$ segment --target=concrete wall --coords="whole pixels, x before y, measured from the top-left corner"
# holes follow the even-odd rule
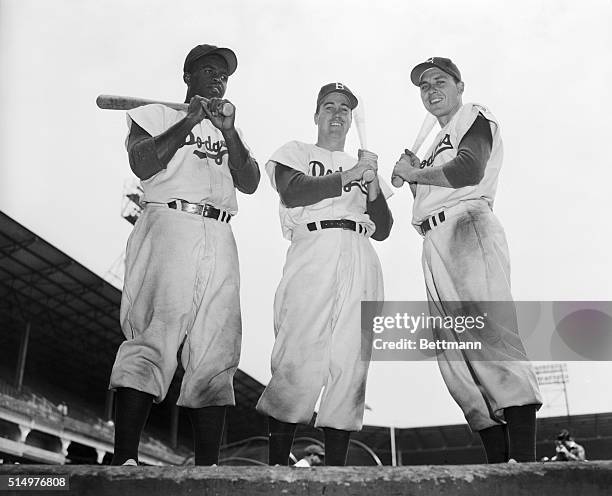
[[[453,496],[477,495],[498,496],[559,496],[610,495],[612,486],[612,462],[584,462],[580,463],[551,463],[445,466],[399,467],[360,467],[303,469],[259,467],[132,467],[0,465],[0,481],[7,476],[22,476],[26,474],[68,474],[70,478],[70,490],[52,494],[88,496],[112,495],[151,496],[187,495],[226,496],[298,496],[384,495],[388,496],[411,495],[428,496],[432,495]],[[2,495],[40,494],[39,492],[15,491],[0,491]]]

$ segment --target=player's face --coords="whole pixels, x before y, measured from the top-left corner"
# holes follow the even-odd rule
[[[228,77],[228,69],[226,61],[219,55],[214,54],[205,56],[195,61],[192,66],[187,82],[191,96],[198,95],[207,98],[223,98],[227,87]]]
[[[347,134],[352,122],[352,113],[347,96],[341,93],[333,93],[328,94],[321,103],[318,111],[315,115],[315,122],[319,128],[319,132],[331,136],[343,137]]]
[[[463,82],[455,82],[452,76],[437,68],[433,68],[426,71],[421,77],[420,88],[421,98],[424,105],[428,112],[439,118],[448,117],[450,119],[461,105],[461,98],[463,91]]]

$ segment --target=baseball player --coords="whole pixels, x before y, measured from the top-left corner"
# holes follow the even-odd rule
[[[313,444],[306,447],[304,451],[304,456],[292,466],[297,467],[306,468],[320,466],[324,465],[324,461],[325,453],[322,447],[316,444]]]
[[[364,171],[377,171],[377,155],[361,149],[359,161],[344,152],[345,139],[352,122],[352,111],[359,103],[348,87],[339,82],[323,85],[318,95],[314,120],[318,128],[317,144],[290,141],[275,152],[266,165],[266,170],[280,197],[280,218],[284,236],[291,241],[281,281],[276,293],[274,308],[275,343],[272,355],[272,378],[258,402],[257,410],[269,416],[269,464],[287,465],[297,423],[310,423],[318,397],[323,389],[316,425],[324,429],[326,465],[345,465],[351,431],[360,431],[364,409],[366,378],[370,361],[361,357],[361,339],[360,304],[362,300],[383,300],[383,284],[380,263],[369,239],[384,240],[390,233],[392,218],[386,202],[390,192],[375,174],[367,185],[361,181]]]
[[[558,435],[555,443],[556,447],[556,454],[549,461],[586,461],[585,451],[584,447],[576,442],[575,441],[567,429],[563,429]]]
[[[119,348],[110,379],[110,387],[116,390],[115,446],[113,464],[136,464],[140,437],[152,403],[163,401],[177,367],[177,352],[182,343],[181,361],[185,371],[177,404],[188,412],[194,431],[195,465],[217,464],[226,406],[234,404],[233,377],[239,361],[241,338],[238,259],[235,241],[229,221],[237,212],[236,189],[249,195],[256,190],[260,177],[258,164],[251,156],[234,124],[235,114],[230,104],[230,116],[221,112],[230,103],[223,99],[229,77],[236,71],[237,59],[232,49],[200,44],[189,52],[185,60],[183,79],[187,86],[188,111],[176,111],[159,104],[149,105],[129,111],[127,117],[129,132],[127,143],[130,166],[141,181],[146,206],[128,241],[125,277],[120,316],[122,329],[126,339]]]
[[[426,109],[437,118],[441,128],[422,162],[408,149],[396,164],[393,174],[410,183],[414,194],[413,225],[424,238],[422,262],[431,314],[445,316],[469,315],[480,308],[486,316],[487,305],[482,302],[504,302],[503,311],[495,313],[482,333],[484,344],[482,351],[448,350],[438,354],[438,362],[444,380],[452,396],[462,409],[471,428],[480,434],[489,462],[535,461],[535,415],[542,402],[535,375],[527,358],[517,330],[516,314],[510,290],[510,263],[504,230],[492,211],[503,154],[499,123],[490,111],[480,104],[462,104],[464,85],[458,68],[449,58],[433,57],[413,68],[410,81],[420,88],[421,98]],[[436,339],[459,340],[459,334],[452,331],[437,330]]]

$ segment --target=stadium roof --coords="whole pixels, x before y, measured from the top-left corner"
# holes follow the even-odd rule
[[[0,212],[0,337],[0,373],[10,381],[16,372],[21,339],[27,324],[31,323],[24,382],[49,385],[45,393],[59,401],[65,400],[66,393],[83,404],[96,406],[98,415],[102,416],[110,372],[118,346],[124,339],[119,324],[120,291],[100,277],[2,212]],[[239,370],[235,378],[237,410],[231,414],[231,430],[251,430],[254,422],[258,424],[264,421],[251,411],[264,386],[243,372]],[[179,372],[175,378],[165,405],[155,408],[160,425],[169,426],[172,400],[178,395]]]

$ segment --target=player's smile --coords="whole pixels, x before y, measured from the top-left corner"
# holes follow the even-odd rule
[[[461,95],[463,91],[463,83],[455,81],[454,77],[435,67],[424,72],[421,77],[419,85],[421,92],[421,98],[426,109],[439,119],[442,118],[446,124],[461,105]]]
[[[318,113],[318,124],[330,132],[339,132],[346,133],[350,127],[351,117],[351,110],[348,104],[348,100],[346,96],[340,93],[333,92],[327,96],[321,104]]]
[[[344,141],[352,123],[352,115],[351,102],[345,93],[337,91],[333,91],[320,99],[317,103],[317,110],[314,117],[314,121],[318,128],[318,137],[317,144],[330,150],[329,146],[335,149],[342,150],[344,146]]]

